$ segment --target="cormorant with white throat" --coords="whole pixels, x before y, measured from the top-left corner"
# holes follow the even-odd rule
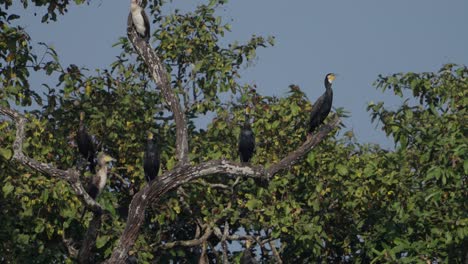
[[[328,115],[331,109],[333,98],[333,92],[331,88],[333,80],[335,79],[335,74],[329,72],[326,76],[324,81],[326,90],[317,100],[313,105],[311,114],[310,116],[309,133],[315,132],[315,129],[321,125]]]
[[[107,166],[109,162],[114,161],[116,160],[106,154],[102,152],[98,154],[98,166],[97,171],[95,175],[92,179],[88,187],[88,194],[95,200],[100,193],[101,193],[105,186],[107,181],[108,168]]]
[[[131,13],[133,24],[139,36],[145,40],[147,42],[149,42],[150,34],[150,25],[148,17],[145,12],[143,8],[141,6],[141,0],[131,0]]]

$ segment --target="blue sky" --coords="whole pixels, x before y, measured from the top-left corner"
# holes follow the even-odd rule
[[[259,0],[232,0],[217,13],[232,25],[232,32],[226,36],[226,41],[245,41],[253,34],[266,36],[274,35],[277,43],[273,48],[262,49],[257,53],[258,57],[254,65],[243,71],[243,82],[256,85],[262,94],[282,96],[287,92],[289,84],[298,84],[312,102],[324,92],[323,80],[326,73],[333,72],[340,74],[334,84],[334,107],[343,107],[351,112],[351,117],[344,121],[348,129],[353,129],[360,142],[378,143],[390,148],[392,144],[375,124],[371,124],[369,113],[365,111],[368,101],[384,101],[390,106],[397,107],[401,101],[389,93],[383,94],[372,86],[378,75],[405,72],[437,71],[444,63],[468,64],[468,1],[464,0],[399,0],[387,1],[365,0],[352,1],[346,0],[313,1],[307,0],[285,1]],[[64,64],[73,63],[90,69],[107,67],[121,51],[111,45],[126,34],[126,21],[129,10],[130,0],[93,1],[92,5],[72,6],[67,14],[54,23],[40,24],[40,18],[44,11],[31,8],[26,11],[15,8],[23,17],[17,22],[24,26],[35,42],[43,42],[54,46]],[[186,10],[194,6],[195,1],[174,0],[167,9],[179,8]],[[33,82],[38,88],[43,80],[34,76]]]

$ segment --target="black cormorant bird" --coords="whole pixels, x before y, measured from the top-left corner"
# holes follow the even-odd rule
[[[251,159],[255,150],[255,139],[254,134],[251,128],[249,113],[250,113],[250,108],[246,107],[245,117],[245,121],[240,133],[239,139],[238,152],[239,150],[240,158],[241,162],[250,162]]]
[[[88,133],[86,128],[84,124],[84,119],[85,115],[84,112],[80,112],[80,121],[76,139],[79,151],[84,158],[89,162],[89,167],[91,172],[95,174],[95,158],[96,152],[94,144],[92,138]]]
[[[134,25],[136,30],[140,37],[144,39],[147,42],[149,42],[150,34],[150,25],[148,17],[145,12],[143,8],[141,6],[141,0],[131,0],[131,13],[133,24]]]
[[[92,179],[88,187],[88,194],[95,200],[100,193],[101,193],[105,186],[107,181],[107,176],[108,170],[107,166],[109,162],[114,161],[114,159],[108,155],[102,152],[98,154],[98,167],[97,171],[95,175]]]
[[[157,143],[155,141],[153,138],[153,134],[149,131],[148,134],[146,148],[144,155],[143,166],[146,180],[149,182],[153,180],[157,177],[159,171],[160,165],[160,155]]]
[[[309,133],[311,133],[319,126],[320,126],[328,115],[331,109],[333,97],[333,92],[331,88],[333,80],[335,79],[335,74],[331,73],[326,75],[324,82],[326,90],[317,100],[313,105],[311,114],[310,118],[310,122]]]
[[[247,240],[246,243],[246,247],[243,252],[240,260],[240,264],[256,264],[258,263],[255,257],[250,248],[251,244],[250,240]]]

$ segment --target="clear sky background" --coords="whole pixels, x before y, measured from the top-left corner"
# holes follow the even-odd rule
[[[232,0],[217,13],[232,25],[232,32],[226,36],[226,41],[246,41],[252,34],[276,37],[276,46],[259,50],[257,62],[242,72],[242,82],[256,84],[260,93],[268,95],[285,96],[290,84],[298,84],[312,102],[324,92],[323,80],[326,73],[333,72],[339,75],[334,84],[334,107],[342,107],[351,112],[351,117],[345,120],[346,129],[352,129],[360,142],[378,143],[387,148],[393,145],[380,129],[370,122],[370,116],[366,109],[368,102],[384,101],[390,106],[397,107],[402,101],[388,92],[384,94],[372,86],[378,75],[410,71],[414,72],[437,71],[444,63],[468,64],[468,0],[394,0],[390,1],[368,0],[335,0],[319,1],[303,0],[287,1],[265,0]],[[25,28],[35,42],[44,42],[55,47],[64,65],[73,63],[90,69],[107,67],[121,51],[112,47],[119,37],[126,35],[126,24],[130,0],[97,0],[89,5],[71,6],[68,13],[57,21],[41,25],[40,20],[45,10],[32,7],[25,11],[16,6],[12,11],[17,12],[23,17],[17,22]],[[174,0],[166,10],[179,9],[190,10],[197,1]],[[43,80],[33,76],[32,84],[39,88]]]

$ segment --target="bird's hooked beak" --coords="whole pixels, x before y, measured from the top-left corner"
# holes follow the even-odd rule
[[[246,248],[249,249],[251,247],[252,243],[252,241],[248,239],[247,241],[246,239]]]
[[[101,159],[107,163],[112,161],[116,161],[117,160],[108,155],[103,153],[99,154],[103,156],[102,157],[98,157],[98,159]]]
[[[327,75],[328,82],[331,83],[335,80],[336,76],[334,73],[331,73]]]
[[[85,114],[82,110],[80,113],[80,119],[81,121],[84,120],[85,116]]]
[[[147,139],[152,140],[154,138],[154,134],[150,131],[148,131],[147,134]]]
[[[250,115],[251,111],[251,110],[250,106],[246,106],[245,110],[245,114],[248,115]]]
[[[113,162],[118,161],[116,159],[111,157],[112,156],[107,156],[106,158],[106,162]]]

